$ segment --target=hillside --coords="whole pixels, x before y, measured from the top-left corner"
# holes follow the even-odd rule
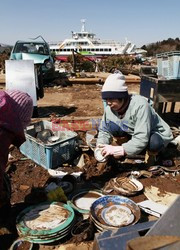
[[[159,53],[167,52],[172,51],[180,51],[180,39],[178,38],[175,39],[169,38],[166,40],[160,41],[146,45],[144,45],[143,44],[142,49],[145,49],[147,52],[147,56],[154,56]]]

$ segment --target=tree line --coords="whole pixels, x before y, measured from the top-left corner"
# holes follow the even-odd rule
[[[174,39],[170,38],[166,39],[168,40],[159,41],[155,43],[151,43],[147,45],[143,45],[141,48],[146,50],[147,52],[147,56],[157,56],[155,55],[161,53],[165,52],[176,51],[180,51],[180,40],[178,37]]]

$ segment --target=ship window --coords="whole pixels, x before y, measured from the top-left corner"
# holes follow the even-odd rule
[[[108,49],[104,49],[104,51],[108,51]]]
[[[86,42],[79,42],[79,45],[88,45],[88,43]]]
[[[108,50],[111,51],[111,49]]]
[[[79,51],[82,51],[82,49],[79,49]]]
[[[102,47],[100,50],[101,51],[103,51]]]
[[[58,50],[60,49],[56,49],[56,52],[60,51]]]
[[[99,49],[96,49],[96,51],[99,51]]]
[[[87,51],[92,51],[89,49],[87,49]]]
[[[94,51],[94,49],[91,49],[91,51]]]

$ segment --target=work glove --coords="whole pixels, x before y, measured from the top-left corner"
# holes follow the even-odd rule
[[[104,146],[100,146],[102,150],[102,152],[101,150],[103,156],[106,157],[110,155],[114,156],[115,158],[119,158],[125,155],[125,152],[123,146],[118,146],[106,145],[102,145]]]

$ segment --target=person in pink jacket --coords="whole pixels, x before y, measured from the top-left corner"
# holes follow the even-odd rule
[[[25,142],[25,137],[24,130],[31,120],[33,109],[33,102],[31,97],[26,93],[16,90],[12,91],[0,91],[0,207],[2,207],[6,201],[6,194],[3,187],[3,183],[4,175],[8,160],[9,148],[11,144],[17,146],[15,147],[20,147],[21,144]]]

